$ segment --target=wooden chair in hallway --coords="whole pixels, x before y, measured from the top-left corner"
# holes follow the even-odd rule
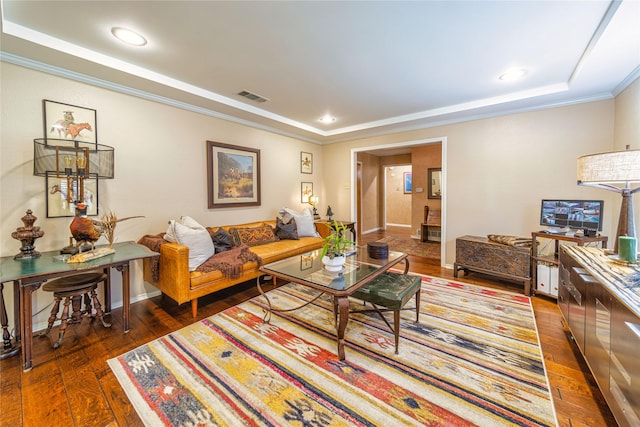
[[[440,228],[441,226],[441,210],[430,209],[429,206],[424,206],[424,221],[421,225],[421,241],[424,242],[429,241],[429,227]]]

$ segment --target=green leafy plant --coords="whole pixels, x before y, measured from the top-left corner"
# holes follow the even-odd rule
[[[331,259],[337,256],[345,255],[346,250],[356,243],[345,237],[348,229],[342,222],[334,222],[331,227],[331,234],[325,237],[325,243],[322,250],[321,257],[327,256]]]

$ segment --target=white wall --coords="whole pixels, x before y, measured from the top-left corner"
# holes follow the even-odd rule
[[[328,145],[323,148],[325,187],[337,196],[336,210],[350,212],[350,152],[354,148],[396,145],[432,138],[446,138],[448,143],[443,145],[445,161],[443,165],[445,195],[442,200],[446,254],[443,263],[451,266],[455,260],[455,238],[465,235],[484,236],[491,233],[530,236],[531,232],[543,228],[538,224],[541,198],[592,198],[605,200],[605,222],[603,234],[611,236],[617,222],[619,204],[611,192],[576,186],[576,160],[579,155],[613,150],[614,100],[609,100],[480,120]]]
[[[40,226],[46,234],[35,242],[38,251],[56,250],[68,244],[70,218],[46,218],[45,179],[33,175],[33,138],[43,138],[42,99],[97,109],[98,142],[115,147],[115,179],[99,182],[99,210],[112,210],[120,217],[142,215],[146,217],[118,223],[115,233],[119,241],[136,241],[145,234],[164,231],[168,220],[183,215],[190,215],[205,225],[211,226],[274,218],[282,205],[300,209],[300,181],[311,181],[323,201],[321,146],[235,124],[207,116],[64,79],[0,61],[1,82],[0,185],[0,232],[0,256],[12,256],[19,253],[20,243],[11,238],[11,233],[23,225],[20,219],[28,208],[38,217],[35,225]],[[205,144],[207,140],[261,149],[262,203],[261,207],[215,209],[207,209],[207,197]],[[156,288],[143,283],[140,262],[132,270],[132,298],[144,297],[147,292],[155,292]],[[300,173],[300,151],[314,153],[314,173],[310,175]],[[39,291],[35,300],[34,313],[46,306],[53,299],[50,294]],[[117,272],[113,277],[114,306],[121,305],[120,276]],[[10,307],[12,301],[12,286],[5,286],[5,300]],[[48,309],[33,321],[37,325],[46,324]],[[106,243],[103,237],[98,243]],[[12,317],[12,307],[8,308]]]
[[[33,139],[42,137],[42,99],[97,109],[98,142],[115,147],[116,164],[115,179],[100,181],[100,210],[113,210],[119,217],[144,214],[145,218],[119,223],[116,234],[119,241],[136,240],[144,234],[163,231],[169,219],[188,214],[206,225],[231,224],[274,217],[282,205],[300,208],[300,181],[312,181],[321,201],[320,213],[330,204],[337,218],[349,219],[352,214],[351,149],[446,138],[443,169],[445,195],[442,201],[446,253],[443,262],[451,266],[455,259],[455,238],[466,234],[483,235],[490,233],[525,235],[541,228],[538,224],[539,206],[542,197],[605,199],[605,234],[611,236],[616,224],[619,210],[619,195],[576,185],[576,159],[579,155],[624,148],[625,142],[638,149],[639,134],[637,116],[640,88],[638,81],[616,99],[518,114],[328,145],[323,147],[164,105],[0,62],[1,83],[0,162],[0,256],[12,256],[19,252],[20,243],[10,237],[27,209],[32,209],[46,235],[35,243],[41,251],[60,249],[68,243],[70,218],[46,218],[44,178],[32,176]],[[260,149],[262,163],[262,206],[253,208],[207,209],[205,143],[210,140]],[[156,289],[143,283],[140,265],[132,268],[132,298],[141,298]],[[314,153],[314,175],[302,175],[299,168],[300,151]],[[38,291],[34,313],[50,303],[52,296]],[[119,275],[114,273],[114,306],[120,304]],[[7,285],[5,295],[11,317],[12,290]],[[33,321],[37,325],[46,322],[46,311]]]

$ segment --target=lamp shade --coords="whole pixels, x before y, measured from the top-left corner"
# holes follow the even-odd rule
[[[635,182],[640,182],[640,150],[627,150],[622,151],[593,154],[582,156],[577,159],[577,176],[578,184],[588,184],[592,183],[611,184],[625,184]]]
[[[103,179],[110,179],[114,178],[114,148],[106,145],[77,141],[54,139],[49,138],[47,139],[34,139],[34,175],[38,176],[65,175],[65,169],[69,167],[69,158],[73,159],[74,165],[79,166],[77,159],[80,158],[84,164],[80,167],[86,168],[86,175]]]

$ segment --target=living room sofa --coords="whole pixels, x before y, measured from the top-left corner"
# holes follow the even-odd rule
[[[139,242],[159,252],[161,256],[153,259],[144,259],[144,280],[162,291],[163,295],[169,296],[179,304],[190,302],[193,317],[197,317],[198,303],[198,298],[255,278],[263,274],[258,270],[260,266],[289,257],[322,248],[325,238],[331,231],[328,225],[321,223],[315,225],[318,236],[306,236],[295,239],[278,239],[266,242],[252,242],[249,246],[241,244],[252,253],[258,256],[258,260],[251,260],[243,263],[237,277],[231,277],[220,269],[215,269],[211,271],[190,271],[190,246],[164,240],[164,233],[152,236],[144,236]],[[276,220],[261,221],[234,225],[225,225],[218,227],[205,227],[212,236],[221,228],[231,234],[234,229],[238,230],[257,229],[269,226],[276,230]],[[225,253],[215,254],[209,260]]]

